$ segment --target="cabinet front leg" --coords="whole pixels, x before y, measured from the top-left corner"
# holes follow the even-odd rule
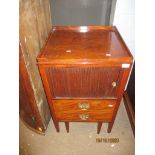
[[[102,122],[98,122],[97,129],[97,134],[99,134],[102,126]]]
[[[114,122],[113,120],[113,122],[109,122],[108,124],[108,128],[107,132],[110,133],[112,129]]]
[[[69,122],[65,122],[65,125],[67,133],[69,133]]]

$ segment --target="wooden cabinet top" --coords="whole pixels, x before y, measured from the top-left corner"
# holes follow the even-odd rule
[[[123,63],[131,63],[133,58],[129,50],[125,44],[116,27],[114,26],[55,26],[53,27],[52,27],[51,31],[45,44],[41,51],[41,52],[37,59],[38,63],[85,63],[104,62],[108,63],[113,62],[118,63],[116,62]]]

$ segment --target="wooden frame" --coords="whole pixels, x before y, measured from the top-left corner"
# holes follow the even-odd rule
[[[130,77],[127,88],[126,89],[124,93],[124,102],[126,109],[130,122],[134,135],[135,133],[135,63],[134,63],[130,76]]]
[[[124,104],[126,108],[126,109],[130,122],[134,135],[135,133],[135,112],[133,110],[132,105],[131,107],[132,104],[127,92],[124,92]]]

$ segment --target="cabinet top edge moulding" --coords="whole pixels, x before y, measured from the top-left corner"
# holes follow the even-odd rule
[[[122,38],[120,34],[115,26],[53,26],[45,43],[37,60],[39,64],[60,64],[58,63],[65,64],[95,64],[97,61],[97,64],[122,64],[127,63],[132,64],[133,60],[133,57],[130,52],[128,48]]]

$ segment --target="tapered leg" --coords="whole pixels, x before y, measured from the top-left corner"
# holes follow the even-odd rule
[[[69,133],[69,122],[65,122],[65,125],[67,133]]]
[[[59,129],[59,122],[55,121],[54,124],[55,127],[57,132],[61,131]]]
[[[97,129],[97,134],[99,134],[102,126],[102,122],[98,122]]]
[[[114,122],[115,121],[108,123],[108,128],[107,132],[110,133],[112,129]]]

